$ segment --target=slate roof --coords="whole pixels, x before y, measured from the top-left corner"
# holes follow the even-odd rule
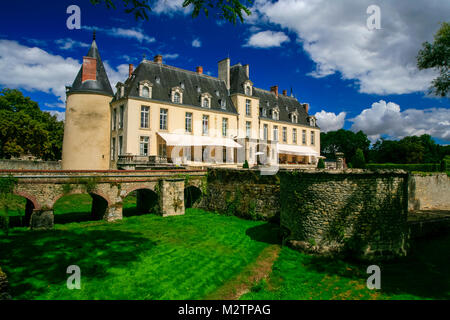
[[[211,105],[209,109],[223,111],[233,113],[237,112],[228,94],[225,82],[216,78],[166,65],[144,60],[134,71],[131,78],[125,80],[125,96],[143,98],[139,96],[139,82],[146,80],[152,82],[152,100],[157,100],[167,102],[171,102],[171,92],[173,87],[180,87],[184,82],[182,105],[195,106],[201,108],[201,95],[208,92],[211,96]],[[221,108],[220,100],[226,100],[225,108]],[[159,83],[155,80],[159,77]],[[200,88],[200,93],[197,89]]]
[[[272,110],[277,107],[279,108],[279,121],[283,121],[292,123],[289,114],[295,111],[298,111],[298,124],[309,126],[308,116],[302,103],[299,102],[296,98],[282,95],[280,92],[277,97],[274,93],[259,88],[253,87],[252,96],[260,99],[260,117],[263,119],[272,119]],[[240,63],[230,68],[230,93],[232,94],[236,93],[245,94],[243,83],[249,79],[246,74],[245,69]],[[261,111],[264,107],[266,110],[266,117],[263,116]]]
[[[97,61],[96,80],[88,80],[82,83],[82,71],[83,67],[81,67],[71,87],[68,88],[67,94],[78,92],[90,92],[103,94],[113,96],[113,91],[110,84],[108,77],[101,59],[97,45],[94,38],[89,51],[87,57],[95,58]]]

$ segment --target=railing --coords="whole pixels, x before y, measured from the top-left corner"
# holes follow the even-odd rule
[[[169,163],[167,157],[153,156],[128,155],[119,155],[118,160],[118,164],[127,164],[131,163],[146,164],[165,164]]]

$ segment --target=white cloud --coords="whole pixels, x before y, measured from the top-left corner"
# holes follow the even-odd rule
[[[436,73],[430,70],[418,71],[416,67],[416,57],[423,41],[430,41],[439,27],[438,23],[447,20],[450,9],[450,1],[440,1],[418,0],[413,2],[404,0],[378,2],[381,9],[381,30],[368,30],[366,23],[368,16],[366,12],[369,5],[373,4],[373,0],[342,0],[338,1],[316,0],[282,0],[275,2],[268,0],[257,0],[252,10],[253,16],[249,23],[274,23],[297,34],[298,41],[316,64],[316,69],[308,74],[314,77],[325,77],[339,71],[343,79],[355,79],[360,92],[374,94],[401,94],[427,90]]]
[[[45,111],[51,114],[52,116],[56,115],[58,121],[64,121],[65,119],[65,112],[56,111],[52,110],[53,111]]]
[[[55,42],[59,47],[59,49],[64,50],[70,50],[77,47],[86,48],[90,47],[91,46],[87,43],[85,43],[68,38],[64,39],[61,39],[55,40]]]
[[[194,39],[192,42],[192,46],[198,48],[202,46],[200,45],[202,45],[200,40],[197,38],[198,39]]]
[[[156,5],[155,3],[152,7],[152,12],[159,14],[173,15],[174,14],[178,13],[185,14],[189,14],[192,10],[191,6],[187,7],[188,8],[183,8],[182,3],[183,5],[184,0],[157,0]]]
[[[115,87],[118,82],[122,82],[122,83],[128,78],[129,72],[129,65],[127,64],[122,64],[118,66],[115,68],[111,67],[108,61],[104,61],[104,66],[106,71],[111,85],[114,91]]]
[[[91,31],[95,31],[104,33],[112,37],[131,39],[135,39],[141,43],[144,42],[148,43],[152,43],[156,41],[154,37],[148,36],[143,29],[139,28],[130,29],[118,28],[105,28],[90,26],[84,26],[83,29]]]
[[[274,32],[269,30],[267,31],[262,31],[252,35],[244,46],[258,48],[263,48],[280,47],[283,43],[291,41],[285,33],[281,32]]]
[[[318,124],[321,129],[322,132],[335,131],[340,129],[343,128],[345,122],[346,114],[345,112],[340,112],[337,116],[335,113],[329,112],[322,110],[321,112],[317,112],[315,115]]]
[[[0,40],[0,84],[7,87],[14,88],[19,88],[31,91],[41,91],[52,94],[58,97],[60,101],[65,101],[65,85],[70,85],[73,81],[80,67],[79,61],[73,59],[51,54],[37,47],[29,47],[22,45],[15,41],[5,40]]]
[[[163,54],[163,58],[169,60],[173,60],[178,58],[179,56],[180,55],[176,53],[170,54],[171,53],[167,54]]]
[[[388,102],[381,100],[372,104],[371,108],[365,109],[356,117],[349,120],[353,123],[351,130],[355,132],[361,130],[373,141],[379,138],[383,135],[387,135],[392,138],[401,138],[406,136],[428,134],[432,136],[446,141],[450,141],[450,113],[450,109],[440,108],[431,108],[423,110],[413,109],[408,109],[401,111],[400,106],[392,102]]]

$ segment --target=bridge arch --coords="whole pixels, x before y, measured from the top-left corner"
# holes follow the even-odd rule
[[[148,213],[156,212],[158,208],[159,200],[159,196],[151,186],[147,185],[137,185],[127,190],[122,198],[123,200],[123,215],[126,216],[140,215]]]
[[[97,190],[90,192],[85,191],[81,190],[72,190],[69,192],[65,193],[61,193],[56,196],[52,201],[51,209],[54,209],[54,206],[57,201],[63,197],[70,195],[83,194],[89,194],[92,198],[93,196],[94,195],[103,198],[107,203],[108,206],[110,206],[111,202],[108,196],[107,196],[103,193],[102,192]]]
[[[185,208],[192,208],[196,202],[200,201],[200,200],[202,196],[202,192],[200,188],[194,185],[189,185],[185,187],[184,192],[184,198]]]
[[[26,198],[27,200],[31,202],[34,208],[34,210],[39,210],[41,209],[41,205],[40,204],[35,197],[25,192],[16,190],[12,192],[14,193],[12,194]]]

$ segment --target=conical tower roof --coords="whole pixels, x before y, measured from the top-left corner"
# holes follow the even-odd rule
[[[68,88],[67,94],[89,92],[102,94],[110,96],[113,96],[113,91],[103,64],[98,49],[95,38],[95,32],[94,34],[94,38],[88,53],[86,57],[92,58],[96,59],[96,80],[88,80],[82,81],[83,77],[83,65],[80,69],[72,85],[72,87]]]

